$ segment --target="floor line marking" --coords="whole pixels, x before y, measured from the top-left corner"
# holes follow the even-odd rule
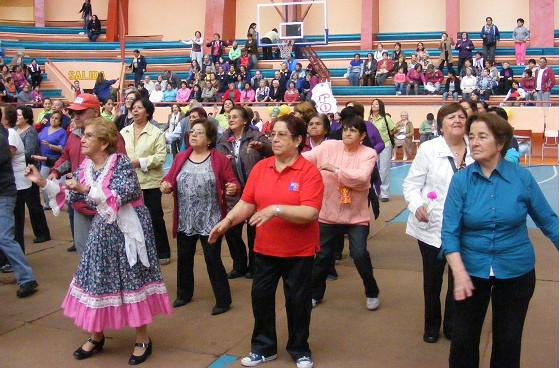
[[[558,176],[558,172],[556,168],[556,166],[551,166],[553,167],[554,175],[551,177],[542,181],[537,182],[539,185],[547,182],[552,180]]]

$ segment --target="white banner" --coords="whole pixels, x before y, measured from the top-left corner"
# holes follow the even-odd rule
[[[316,104],[316,108],[318,112],[324,114],[337,112],[337,103],[335,97],[334,97],[329,83],[324,82],[318,84],[313,88],[312,93],[312,99]]]

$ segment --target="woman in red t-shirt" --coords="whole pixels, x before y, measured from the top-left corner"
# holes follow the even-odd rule
[[[289,334],[287,350],[299,366],[313,366],[308,340],[311,309],[311,282],[314,256],[319,247],[319,235],[318,218],[323,196],[323,182],[318,169],[300,155],[306,136],[306,127],[304,121],[294,116],[282,116],[275,124],[270,135],[274,156],[260,161],[254,166],[249,176],[240,201],[210,233],[209,242],[215,241],[230,228],[250,217],[249,224],[257,226],[254,253],[254,277],[252,291],[252,302],[255,321],[251,344],[251,353],[240,361],[243,366],[254,366],[277,357],[277,348],[275,326],[275,296],[279,279],[283,278]]]

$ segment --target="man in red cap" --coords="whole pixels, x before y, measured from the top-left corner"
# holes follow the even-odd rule
[[[69,135],[62,155],[56,162],[47,179],[52,179],[57,180],[63,175],[75,172],[85,157],[81,151],[81,142],[84,125],[86,121],[100,116],[100,102],[93,94],[84,93],[77,96],[73,103],[69,105],[68,110],[70,111],[74,124],[74,128]],[[70,251],[77,251],[81,253],[83,251],[93,216],[96,214],[95,210],[89,208],[85,202],[75,202],[69,210],[70,221],[74,240],[74,245],[67,250]],[[119,133],[119,139],[117,151],[126,155],[125,143]]]

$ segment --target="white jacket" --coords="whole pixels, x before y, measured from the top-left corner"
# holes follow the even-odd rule
[[[472,93],[474,89],[476,89],[477,78],[476,77],[471,75],[470,77],[468,76],[464,76],[461,80],[461,82],[460,87],[463,93]]]
[[[441,230],[443,218],[443,210],[448,188],[454,173],[449,159],[453,154],[442,136],[441,136],[421,144],[407,176],[403,183],[403,194],[410,212],[407,223],[406,233],[415,238],[435,247],[441,247]],[[424,205],[428,205],[429,211],[429,223],[419,222],[415,216],[416,209]],[[466,136],[467,152],[465,163],[469,165],[474,162],[471,156]],[[427,194],[431,192],[436,192],[437,198],[433,201],[429,200]]]

